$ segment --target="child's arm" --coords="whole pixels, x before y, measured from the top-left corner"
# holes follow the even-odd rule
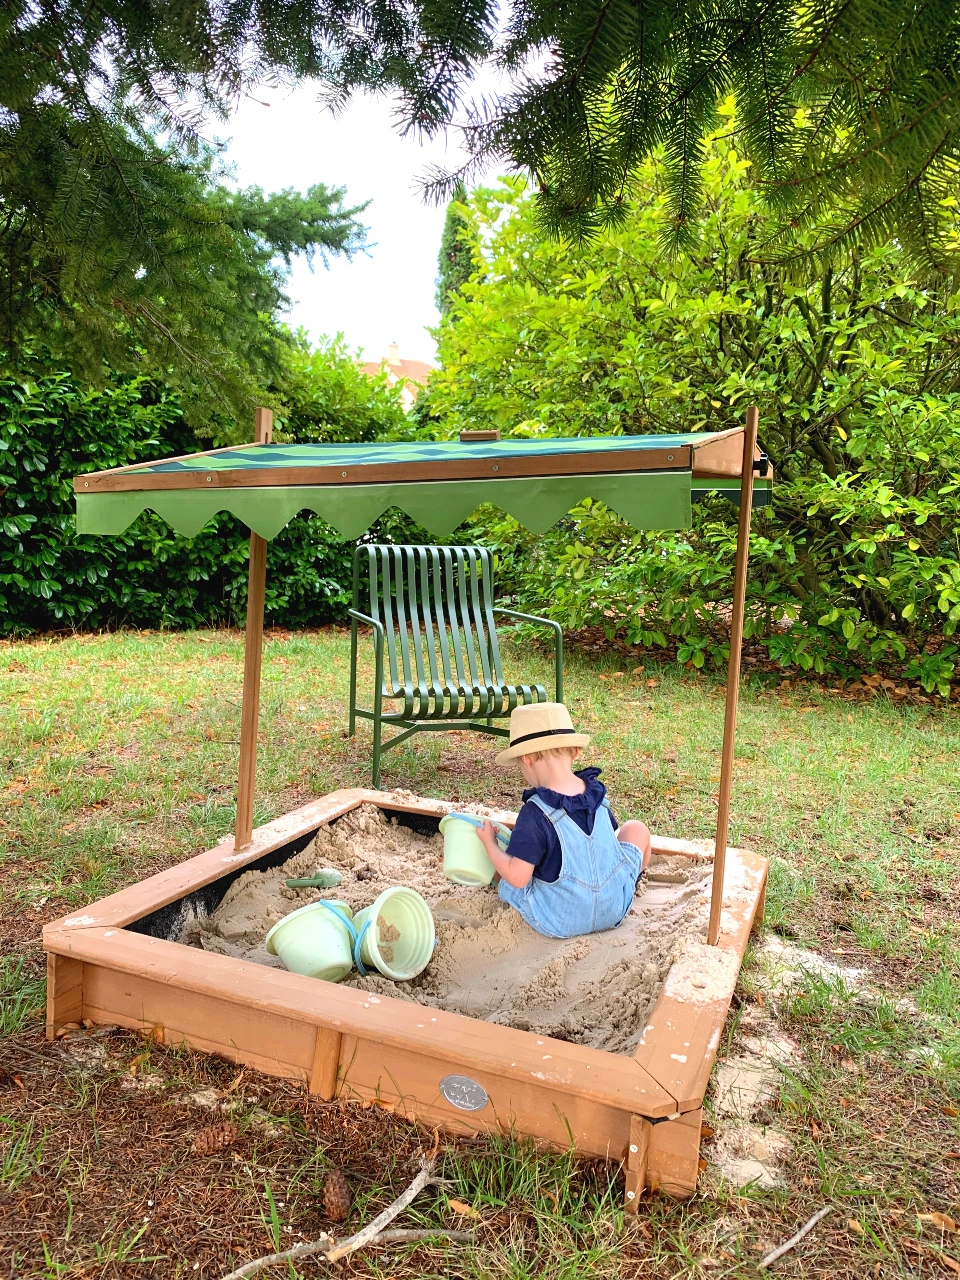
[[[485,848],[496,871],[508,884],[515,888],[524,888],[529,884],[534,872],[534,865],[519,858],[515,858],[501,849],[497,843],[495,830],[491,822],[485,822],[482,828],[478,828],[478,835]]]

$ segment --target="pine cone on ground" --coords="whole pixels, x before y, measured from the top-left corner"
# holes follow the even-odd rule
[[[199,1131],[195,1137],[191,1147],[192,1154],[200,1156],[208,1156],[216,1153],[231,1145],[239,1135],[238,1127],[231,1122],[218,1125],[210,1126]]]
[[[341,1222],[347,1219],[351,1206],[351,1194],[349,1185],[345,1176],[339,1169],[332,1169],[326,1176],[323,1189],[323,1201],[326,1215],[332,1222]]]

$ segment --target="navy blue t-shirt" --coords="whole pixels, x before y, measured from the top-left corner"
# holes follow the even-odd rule
[[[512,856],[534,865],[534,877],[550,884],[559,878],[562,867],[562,852],[559,838],[552,823],[538,806],[528,802],[536,793],[550,807],[560,809],[567,813],[587,835],[592,834],[595,818],[606,795],[605,787],[599,780],[600,768],[588,767],[575,773],[585,784],[585,792],[574,796],[564,795],[543,787],[524,790],[522,797],[523,801],[507,852]],[[616,832],[619,825],[611,810],[605,809]]]

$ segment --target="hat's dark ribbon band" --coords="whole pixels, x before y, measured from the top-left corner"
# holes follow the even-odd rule
[[[548,736],[572,734],[576,733],[576,730],[572,728],[558,728],[541,730],[527,734],[515,739],[511,739],[510,744],[511,747],[535,739],[542,738]]]

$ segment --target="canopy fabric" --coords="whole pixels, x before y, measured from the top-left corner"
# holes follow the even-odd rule
[[[326,445],[255,444],[84,475],[75,478],[79,534],[119,535],[145,510],[155,511],[178,533],[192,538],[216,513],[229,512],[266,540],[275,537],[301,510],[314,511],[346,538],[358,538],[386,509],[399,508],[436,536],[447,536],[483,503],[492,502],[533,532],[543,532],[586,497],[604,502],[636,528],[672,530],[691,526],[691,500],[713,490],[739,497],[742,430],[718,433],[469,442],[434,442]],[[755,482],[755,506],[770,499],[770,479]]]
[[[692,444],[706,442],[708,435],[678,435],[591,437],[567,437],[544,439],[515,439],[495,441],[427,441],[375,443],[247,445],[141,465],[137,469],[142,475],[213,470],[258,470],[263,468],[362,467],[382,463],[386,451],[392,466],[441,462],[448,466],[455,458],[479,461],[517,456],[518,452],[528,457],[603,454],[626,451],[641,452],[688,449]],[[677,453],[677,466],[684,465]]]

